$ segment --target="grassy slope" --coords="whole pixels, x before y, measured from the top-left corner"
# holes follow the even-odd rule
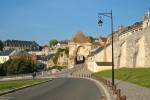
[[[39,82],[40,82],[48,80],[49,79],[36,79],[34,80],[24,80],[10,81],[4,82],[0,82],[0,92],[13,89],[24,86],[32,84]]]
[[[150,88],[150,68],[122,68],[120,69],[115,69],[115,79],[123,80],[126,81],[136,84],[146,87]],[[98,76],[111,78],[111,70],[107,71],[99,72],[94,74],[92,75]]]

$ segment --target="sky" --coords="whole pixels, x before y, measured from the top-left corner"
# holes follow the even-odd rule
[[[8,39],[20,40],[35,41],[40,45],[48,45],[50,40],[55,39],[59,41],[64,40],[69,40],[74,36],[77,31],[81,31],[87,36],[91,36],[96,38],[99,36],[108,36],[111,32],[111,27],[110,18],[108,17],[102,16],[103,22],[103,26],[99,27],[98,24],[98,13],[110,13],[111,9],[112,10],[113,16],[113,27],[114,31],[118,30],[118,27],[123,25],[124,26],[132,25],[136,22],[143,20],[144,14],[149,8],[150,6],[150,0],[0,0],[0,40],[4,41]]]

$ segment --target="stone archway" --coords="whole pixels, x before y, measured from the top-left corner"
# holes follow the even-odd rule
[[[76,64],[81,64],[85,62],[85,58],[84,53],[83,55],[84,49],[85,47],[81,45],[79,46],[78,47],[76,51],[76,57],[75,58]]]

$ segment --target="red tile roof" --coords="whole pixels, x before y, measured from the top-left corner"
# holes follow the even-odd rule
[[[100,36],[100,37],[99,40],[100,38],[103,42],[107,42],[107,37],[104,37]]]

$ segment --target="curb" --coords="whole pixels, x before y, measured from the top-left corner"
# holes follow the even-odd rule
[[[96,83],[96,84],[100,90],[103,96],[105,97],[105,95],[107,99],[105,100],[111,100],[111,96],[107,90],[98,80],[90,78],[86,78],[84,79],[88,79]],[[102,97],[99,98],[102,99]]]
[[[49,79],[49,80],[41,82],[40,82],[33,84],[21,87],[13,89],[14,90],[3,91],[5,92],[0,93],[0,96],[2,96],[2,95],[14,92],[20,90],[30,87],[38,85],[44,83],[51,81],[53,80],[51,79]]]
[[[107,89],[97,80],[90,78],[88,78],[96,83],[103,94],[103,97],[107,97],[104,99],[108,100],[112,100],[111,97],[111,96]],[[102,100],[102,97],[101,98]]]

